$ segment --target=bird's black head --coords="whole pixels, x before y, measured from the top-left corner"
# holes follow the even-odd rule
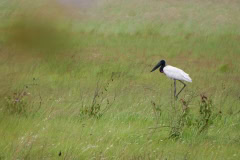
[[[165,67],[166,63],[165,60],[161,60],[151,71],[152,73],[154,71],[160,67]]]

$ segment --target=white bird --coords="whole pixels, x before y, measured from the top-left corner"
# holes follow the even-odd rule
[[[192,82],[192,80],[187,73],[186,73],[182,70],[178,68],[168,65],[167,66],[165,60],[161,60],[152,70],[151,72],[155,71],[158,67],[160,72],[165,74],[168,77],[174,80],[174,96],[177,100],[178,96],[186,86],[186,84],[182,81]],[[183,87],[178,93],[177,95],[176,93],[176,80],[180,81],[184,86]]]

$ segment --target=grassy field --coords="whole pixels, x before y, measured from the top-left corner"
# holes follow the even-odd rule
[[[240,0],[183,0],[179,1],[175,0],[91,0],[69,1],[61,0],[57,2],[37,1],[11,1],[3,0],[0,4],[0,142],[0,159],[142,159],[196,159],[231,159],[240,159],[240,57]],[[176,102],[173,100],[172,81],[158,71],[151,73],[151,70],[160,59],[165,59],[168,64],[178,67],[189,73],[192,80]],[[179,90],[182,84],[178,84]]]

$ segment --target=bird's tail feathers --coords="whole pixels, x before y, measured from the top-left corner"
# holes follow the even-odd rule
[[[192,82],[192,80],[189,75],[190,74],[185,73],[183,74],[182,74],[185,80],[185,81],[190,82]]]
[[[192,82],[192,80],[189,76],[185,76],[186,81],[188,82]]]

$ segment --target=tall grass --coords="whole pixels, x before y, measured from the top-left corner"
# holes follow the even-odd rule
[[[239,119],[240,113],[239,106],[240,102],[239,65],[238,61],[240,49],[239,43],[239,2],[223,0],[219,1],[143,1],[112,1],[99,1],[86,7],[74,8],[63,6],[57,3],[37,2],[32,3],[25,1],[21,4],[4,1],[0,4],[1,9],[0,16],[2,21],[0,31],[0,88],[0,159],[160,159],[239,159]],[[183,69],[192,77],[193,83],[189,84],[176,102],[174,111],[172,107],[172,101],[171,80],[167,79],[162,73],[150,73],[153,65],[161,59],[165,59],[167,63]],[[34,14],[30,17],[25,17],[29,10],[21,12],[27,8]]]

